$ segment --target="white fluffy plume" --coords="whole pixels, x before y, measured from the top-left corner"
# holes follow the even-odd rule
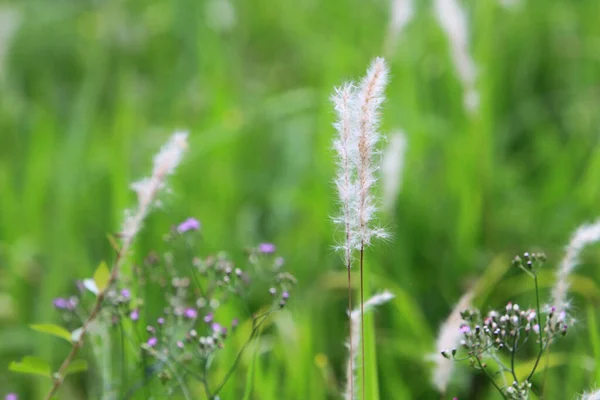
[[[600,220],[590,224],[586,224],[579,227],[572,236],[569,243],[566,248],[565,253],[556,273],[556,281],[551,293],[551,304],[555,306],[559,312],[566,310],[568,303],[569,277],[579,262],[579,257],[581,253],[586,246],[594,243],[600,241]]]

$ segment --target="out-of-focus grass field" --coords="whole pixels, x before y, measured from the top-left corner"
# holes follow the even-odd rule
[[[382,399],[439,399],[428,380],[431,365],[424,358],[433,351],[437,329],[468,285],[487,271],[488,277],[507,269],[513,255],[528,250],[546,250],[550,268],[542,277],[544,298],[552,281],[552,273],[574,228],[600,215],[600,3],[596,0],[524,0],[511,9],[491,0],[466,0],[470,27],[471,51],[479,70],[480,111],[472,116],[463,109],[463,90],[452,62],[447,41],[428,1],[417,1],[415,16],[392,47],[385,49],[390,12],[388,1],[276,1],[270,0],[232,1],[235,20],[228,27],[221,1],[23,1],[1,7],[21,22],[10,41],[1,43],[4,55],[0,83],[0,395],[14,390],[27,399],[38,399],[48,389],[49,380],[7,372],[9,362],[31,353],[52,361],[55,368],[68,352],[68,345],[29,330],[28,323],[57,321],[51,299],[72,291],[73,280],[90,276],[99,261],[112,259],[106,234],[119,230],[125,209],[135,202],[129,183],[149,173],[151,157],[175,128],[191,130],[191,151],[172,182],[173,194],[149,220],[136,248],[138,259],[159,246],[168,227],[192,215],[203,222],[204,254],[223,249],[238,255],[243,248],[265,240],[275,242],[299,282],[289,307],[274,318],[255,372],[254,399],[338,399],[346,357],[345,274],[340,257],[331,250],[336,232],[329,217],[336,213],[331,145],[333,113],[329,98],[334,86],[363,74],[371,58],[384,54],[393,72],[383,115],[383,131],[405,130],[408,142],[402,188],[394,211],[381,217],[394,238],[368,252],[375,289],[389,288],[398,298],[376,312],[378,377]],[[573,309],[579,322],[564,341],[554,346],[545,379],[546,399],[568,399],[600,381],[600,341],[596,323],[600,301],[600,252],[586,251],[574,290]],[[531,281],[510,270],[506,279],[488,278],[490,287],[478,305],[498,307],[512,298],[532,305]],[[496,398],[485,378],[460,367],[450,393],[461,398]],[[63,398],[84,398],[94,384],[94,370],[66,381]],[[248,365],[243,363],[222,399],[241,399]]]

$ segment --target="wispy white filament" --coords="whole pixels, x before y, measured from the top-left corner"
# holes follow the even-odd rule
[[[381,165],[382,191],[382,198],[383,208],[389,212],[394,208],[402,183],[405,155],[407,147],[407,139],[403,132],[399,131],[389,136],[388,146],[384,151]]]
[[[469,112],[473,112],[477,110],[479,106],[479,95],[476,89],[476,68],[475,63],[469,52],[468,35],[468,26],[465,12],[457,0],[435,0],[435,12],[440,25],[447,35],[451,49],[451,55],[460,79],[463,85],[464,93],[464,103],[466,108]]]
[[[187,147],[187,132],[176,132],[154,157],[152,175],[139,181],[135,182],[131,185],[132,189],[137,193],[138,201],[137,207],[131,210],[126,210],[126,214],[121,233],[123,240],[130,241],[140,230],[143,222],[151,208],[157,195],[165,186],[165,181],[167,177],[173,173],[175,169],[179,164]]]
[[[441,326],[436,343],[436,353],[432,355],[435,364],[432,377],[432,383],[440,393],[445,393],[449,383],[454,367],[454,361],[447,359],[441,355],[441,351],[448,351],[458,347],[461,338],[460,327],[462,320],[460,313],[471,306],[473,295],[473,291],[467,291],[460,299],[447,319]]]
[[[349,347],[352,351],[349,355],[346,371],[346,388],[344,392],[344,400],[354,400],[357,394],[352,392],[350,383],[353,377],[355,372],[352,367],[357,365],[358,353],[361,331],[361,313],[360,308],[351,311],[350,316],[352,333],[351,337],[352,343]],[[386,303],[393,299],[394,295],[386,290],[381,293],[374,296],[364,303],[364,312],[368,312],[378,306]]]
[[[560,264],[556,273],[556,281],[551,293],[552,299],[551,304],[556,307],[558,312],[565,311],[568,305],[567,297],[569,288],[569,277],[579,262],[579,258],[580,254],[587,245],[600,241],[600,219],[592,224],[586,224],[579,227],[572,236],[570,241],[566,248],[565,254]]]

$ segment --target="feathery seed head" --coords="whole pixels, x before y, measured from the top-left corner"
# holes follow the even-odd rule
[[[133,239],[141,228],[142,223],[149,211],[159,192],[164,189],[167,176],[172,174],[181,161],[184,153],[187,148],[187,132],[176,132],[171,137],[167,143],[161,148],[154,158],[152,175],[133,183],[130,187],[137,193],[138,199],[138,206],[133,210],[125,210],[125,217],[121,233],[124,240],[129,241]]]
[[[600,390],[596,390],[596,391],[582,394],[581,399],[582,400],[600,400]]]
[[[560,264],[556,273],[556,281],[551,293],[552,298],[551,302],[559,312],[568,309],[568,301],[567,297],[569,288],[568,278],[579,262],[579,255],[587,245],[600,241],[600,219],[592,224],[586,224],[579,227],[572,236],[570,241],[566,248],[565,254]]]
[[[454,368],[454,363],[442,353],[455,348],[460,344],[461,337],[465,334],[469,333],[470,329],[468,325],[463,325],[463,318],[469,315],[472,300],[474,295],[473,291],[467,291],[460,299],[451,313],[441,327],[437,338],[436,347],[437,352],[431,356],[435,362],[432,378],[433,385],[437,388],[440,393],[445,393]]]

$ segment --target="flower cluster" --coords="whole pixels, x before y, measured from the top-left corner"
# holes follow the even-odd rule
[[[555,311],[554,307],[546,308],[544,329],[540,330],[539,318],[535,309],[522,309],[519,305],[509,302],[501,313],[494,310],[490,311],[483,320],[479,310],[465,310],[461,314],[465,322],[459,327],[463,337],[460,343],[463,348],[473,355],[506,348],[510,352],[516,352],[522,342],[533,339],[537,344],[540,340],[545,347],[556,335],[566,335],[568,326],[566,322],[564,313],[558,317],[556,322],[552,322]]]
[[[445,358],[457,360],[468,359],[471,366],[484,371],[504,398],[513,399],[527,399],[531,386],[530,380],[534,373],[542,355],[554,338],[566,335],[569,326],[564,311],[557,311],[556,307],[548,306],[542,310],[539,301],[539,290],[537,278],[537,273],[547,259],[543,253],[524,253],[522,257],[518,256],[513,260],[513,265],[521,269],[534,279],[536,298],[536,308],[523,308],[517,304],[510,302],[500,311],[492,310],[484,318],[478,309],[469,309],[460,313],[464,322],[459,327],[461,336],[460,345],[467,355],[463,358],[456,358],[458,349],[445,350],[440,352]],[[519,382],[515,369],[515,357],[518,352],[528,341],[536,344],[539,349],[536,361],[529,375]],[[487,358],[497,363],[500,371],[511,373],[513,380],[512,385],[505,384],[503,388],[499,387],[487,371]],[[499,351],[509,352],[510,366],[506,366],[495,353]]]
[[[227,340],[240,324],[240,305],[249,312],[253,328],[249,340],[255,337],[260,326],[271,313],[287,305],[297,279],[284,269],[284,259],[276,254],[276,246],[271,243],[262,243],[246,252],[246,259],[238,264],[225,251],[204,257],[196,255],[196,241],[199,237],[195,232],[200,230],[200,221],[190,218],[172,227],[172,231],[164,237],[171,250],[161,256],[155,253],[147,257],[144,266],[133,268],[137,275],[132,282],[121,281],[122,288],[113,286],[106,289],[103,306],[97,320],[107,326],[119,326],[123,329],[130,329],[131,340],[139,344],[139,349],[156,359],[165,369],[156,373],[163,384],[179,374],[195,376],[189,371],[196,371],[196,376],[206,376],[214,357],[226,346]],[[75,326],[86,318],[84,294],[92,289],[78,283],[80,297],[58,298],[54,300],[54,306],[62,311],[66,320]],[[145,307],[146,301],[141,295],[146,290],[141,290],[144,285],[152,285],[164,294],[164,305],[158,314],[150,315],[156,310]],[[252,310],[252,303],[259,306]],[[213,399],[218,393],[211,393]],[[201,383],[206,384],[204,377]]]

